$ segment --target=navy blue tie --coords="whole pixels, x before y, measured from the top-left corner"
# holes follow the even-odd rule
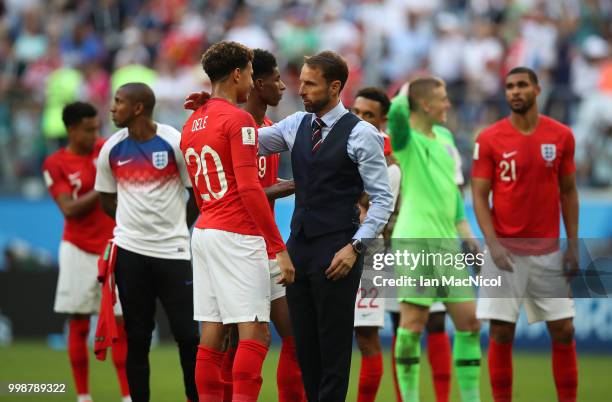
[[[316,118],[312,124],[312,154],[315,154],[321,145],[323,141],[322,136],[322,130],[325,125],[322,119]]]

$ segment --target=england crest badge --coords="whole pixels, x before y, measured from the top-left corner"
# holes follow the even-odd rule
[[[543,158],[547,163],[547,166],[550,166],[555,159],[556,157],[556,148],[555,144],[541,144],[541,154]]]
[[[166,151],[161,151],[157,152],[153,152],[152,155],[152,162],[154,167],[160,170],[164,169],[168,164],[168,152]]]

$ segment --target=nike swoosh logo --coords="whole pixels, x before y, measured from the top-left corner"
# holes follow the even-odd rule
[[[70,180],[75,179],[79,177],[80,177],[80,172],[74,172],[76,173],[69,174],[68,177]]]
[[[131,159],[127,159],[129,160],[119,161],[117,163],[118,166],[122,166],[126,164],[131,162],[133,160]]]
[[[517,154],[517,151],[512,151],[514,152],[505,153],[505,151],[502,155],[504,159],[509,158]]]

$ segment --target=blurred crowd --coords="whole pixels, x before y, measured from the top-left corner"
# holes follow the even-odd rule
[[[478,131],[507,113],[503,92],[503,76],[512,66],[525,65],[537,70],[542,81],[541,110],[575,129],[580,183],[585,186],[612,186],[612,0],[171,0],[0,0],[0,193],[19,193],[34,196],[44,193],[39,171],[42,160],[66,140],[60,114],[64,104],[79,99],[95,103],[104,121],[103,134],[109,136],[114,129],[107,116],[113,90],[127,81],[143,81],[152,86],[157,97],[156,119],[180,129],[187,116],[181,102],[187,93],[209,87],[199,62],[202,52],[212,43],[226,38],[276,53],[287,88],[282,104],[270,113],[275,120],[302,108],[297,92],[299,70],[304,56],[327,48],[341,53],[350,65],[350,78],[344,93],[344,102],[349,106],[353,95],[361,85],[382,85],[392,96],[405,80],[428,72],[445,79],[454,106],[449,123],[469,171],[472,145]]]

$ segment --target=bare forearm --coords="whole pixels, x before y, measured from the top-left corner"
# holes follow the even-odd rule
[[[189,199],[187,203],[186,210],[186,223],[189,228],[193,225],[197,218],[199,214],[199,210],[194,193],[191,189],[188,189],[189,193]]]
[[[472,231],[468,221],[465,219],[463,219],[456,224],[456,228],[460,238],[463,239],[469,239],[474,238],[474,235]]]
[[[561,194],[561,206],[563,219],[568,239],[578,239],[579,204],[577,191],[575,188],[567,192]]]
[[[488,197],[478,196],[475,193],[473,200],[474,205],[474,209],[478,223],[480,227],[484,237],[487,244],[497,242],[497,236],[494,229],[491,212],[488,203]]]
[[[84,215],[91,211],[99,200],[99,193],[94,190],[92,190],[74,200],[67,194],[60,194],[56,200],[63,214],[67,218],[76,218]]]
[[[105,213],[111,217],[111,218],[115,219],[117,204],[117,193],[100,193],[100,198],[102,207]]]
[[[266,196],[269,201],[273,201],[280,198],[283,198],[295,193],[295,186],[293,180],[288,180],[286,181],[282,181],[271,186],[264,188],[264,192]]]

